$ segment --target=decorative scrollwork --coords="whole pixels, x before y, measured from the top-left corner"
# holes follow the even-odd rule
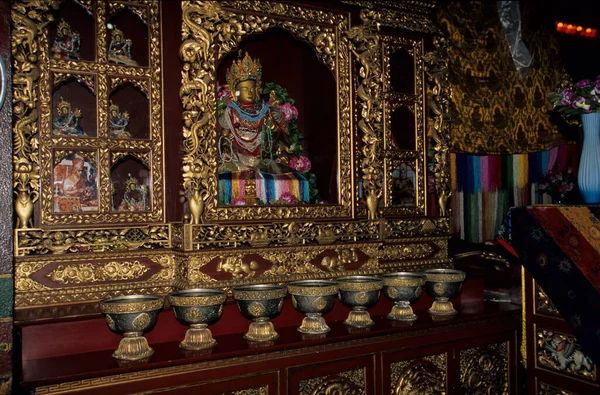
[[[81,265],[59,265],[46,276],[56,282],[64,285],[111,281],[136,280],[149,270],[147,266],[136,260],[128,262],[117,262],[115,261],[103,264],[94,264],[90,263]]]
[[[330,244],[336,242],[363,242],[380,240],[379,231],[379,221],[353,221],[355,222],[332,223],[325,224],[321,223],[305,222],[277,223],[258,225],[195,225],[191,227],[192,250],[202,250],[212,248],[237,248],[243,246],[258,246],[258,235],[263,235],[260,239],[264,245],[275,246],[283,246],[292,244],[290,240],[294,240],[296,245],[309,243]]]
[[[360,64],[357,93],[360,116],[358,122],[358,127],[361,132],[362,147],[361,149],[360,168],[362,172],[363,188],[366,199],[369,219],[376,219],[378,215],[379,200],[382,194],[382,182],[381,178],[382,170],[381,162],[382,124],[382,95],[383,91],[381,77],[382,70],[379,43],[379,14],[371,10],[363,10],[360,14],[363,24],[352,28],[346,33],[351,45],[350,50]]]
[[[129,83],[136,87],[148,97],[149,95],[149,85],[150,85],[148,80],[135,79],[131,78],[119,77],[111,77],[110,80],[110,92],[114,91],[118,87]]]
[[[30,229],[18,230],[16,236],[17,242],[15,256],[38,255],[58,253],[97,252],[114,250],[166,248],[170,248],[169,225],[162,226],[143,226],[124,228],[84,229],[78,230],[66,230],[44,231],[40,229]]]
[[[451,91],[448,79],[448,72],[447,39],[443,37],[435,37],[434,42],[435,49],[425,54],[424,58],[430,93],[428,97],[428,106],[433,114],[432,131],[434,158],[435,187],[440,209],[440,216],[450,216],[448,205],[451,193],[450,162],[450,155],[449,151],[451,138],[449,126],[449,106]]]
[[[79,82],[81,82],[88,88],[89,88],[92,93],[96,94],[96,84],[95,79],[93,75],[85,74],[73,73],[58,72],[54,73],[53,72],[54,84],[56,86],[69,79],[69,78],[73,78]]]

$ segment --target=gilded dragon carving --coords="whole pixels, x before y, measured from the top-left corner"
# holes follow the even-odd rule
[[[33,205],[38,199],[40,195],[39,188],[40,169],[39,165],[38,146],[39,142],[37,125],[38,115],[37,105],[38,101],[38,94],[35,85],[40,76],[39,53],[41,46],[39,41],[40,35],[47,24],[53,21],[53,17],[50,11],[58,8],[59,1],[33,0],[25,0],[12,5],[11,15],[13,26],[12,36],[13,78],[13,112],[15,119],[13,129],[13,154],[15,202],[15,211],[17,218],[16,228],[27,228],[32,225]]]

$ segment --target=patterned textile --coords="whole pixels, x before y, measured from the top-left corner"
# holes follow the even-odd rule
[[[521,1],[522,37],[534,60],[526,76],[521,77],[515,68],[499,19],[496,2],[474,1],[452,1],[441,3],[437,19],[449,38],[449,79],[452,91],[451,112],[452,151],[473,154],[503,154],[526,153],[544,150],[565,143],[565,139],[550,121],[548,112],[552,107],[547,94],[558,87],[562,79],[563,68],[560,62],[559,49],[552,25],[542,25],[542,16],[550,7],[539,1]]]
[[[596,365],[600,365],[600,289],[600,206],[531,206],[511,209],[511,245],[521,259],[525,268],[542,288],[568,324],[586,354],[590,356]]]
[[[257,197],[264,202],[272,204],[275,202],[284,200],[286,196],[293,196],[296,203],[304,202],[308,204],[309,198],[309,189],[307,179],[297,172],[277,174],[266,173],[261,171],[257,176],[256,185]]]
[[[550,196],[538,190],[538,180],[549,171],[563,171],[570,167],[575,175],[578,168],[578,149],[576,145],[570,144],[556,147],[549,150],[527,154],[509,155],[488,155],[484,156],[457,154],[451,154],[451,171],[453,183],[452,206],[452,213],[454,220],[454,232],[462,239],[476,243],[494,239],[502,224],[504,218],[510,207],[544,203],[552,203]],[[578,196],[575,190],[567,202],[573,202]]]
[[[218,182],[218,204],[229,204],[233,201],[240,201],[244,199],[245,187],[245,181],[247,177],[247,171],[226,171],[219,173]]]
[[[260,171],[256,173],[256,198],[267,204],[273,204],[276,202],[284,204],[293,204],[303,202],[308,204],[309,198],[309,186],[306,178],[297,172],[273,174]],[[248,175],[248,171],[225,171],[219,173],[218,188],[218,200],[219,204],[241,204],[245,197],[245,186]]]

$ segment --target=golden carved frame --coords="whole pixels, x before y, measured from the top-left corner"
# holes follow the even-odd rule
[[[348,14],[326,12],[298,6],[269,2],[234,1],[216,2],[199,2],[185,1],[182,5],[183,11],[182,42],[180,56],[183,62],[181,97],[184,108],[184,187],[189,195],[192,223],[235,221],[243,220],[345,218],[351,217],[353,213],[352,134],[351,68],[350,57],[351,44],[347,34],[349,26]],[[321,61],[331,69],[337,81],[338,99],[338,134],[339,204],[314,206],[300,205],[289,206],[231,207],[217,205],[216,102],[216,66],[222,57],[235,49],[246,35],[262,32],[273,27],[282,28],[312,45]],[[289,19],[289,15],[295,16],[293,21]]]
[[[160,6],[154,0],[108,1],[110,13],[126,6],[148,23],[150,67],[125,67],[106,63],[106,30],[98,28],[97,63],[47,59],[48,24],[53,20],[50,11],[58,7],[58,1],[25,0],[12,4],[13,103],[14,113],[14,175],[15,209],[18,219],[15,228],[15,304],[17,308],[99,300],[109,295],[144,291],[165,294],[173,287],[205,286],[227,288],[244,284],[290,281],[307,278],[330,278],[347,274],[375,274],[399,269],[408,270],[449,265],[447,241],[452,226],[445,205],[450,194],[447,116],[448,85],[443,54],[445,42],[435,39],[433,51],[425,52],[424,39],[395,38],[379,34],[380,25],[395,27],[366,2],[360,13],[361,24],[351,25],[350,11],[335,11],[324,8],[269,1],[182,2],[182,86],[180,92],[183,108],[183,177],[188,199],[190,222],[168,224],[164,220],[162,128],[162,85],[160,42]],[[274,27],[284,29],[311,45],[321,61],[335,73],[338,97],[338,173],[340,184],[338,205],[228,207],[216,205],[216,64],[248,35]],[[111,212],[65,216],[52,214],[51,165],[54,151],[79,151],[94,151],[99,164],[111,164],[129,153],[152,167],[153,210],[124,214]],[[107,120],[109,92],[124,83],[132,83],[149,97],[151,105],[151,137],[147,140],[113,142],[109,139],[87,138],[74,145],[49,133],[51,122],[51,83],[77,75],[97,92],[99,137]],[[405,159],[417,162],[419,200],[415,208],[393,208],[387,203],[386,170],[393,161]],[[387,150],[386,104],[409,103],[415,111],[417,151],[396,153]],[[396,46],[408,47],[415,59],[415,94],[389,98],[388,53]],[[426,217],[425,130],[430,128],[434,141],[436,184],[442,216]],[[108,207],[108,172],[100,175],[101,207]],[[403,26],[428,35],[432,33],[418,16],[418,25]],[[89,11],[107,2],[75,1]],[[363,180],[362,190],[366,205],[359,205],[358,178]],[[246,265],[254,257],[260,257],[259,270]],[[414,17],[409,11],[396,10],[407,21]],[[103,12],[97,12],[96,25],[106,22]],[[205,270],[209,262],[218,263],[220,270]],[[157,273],[156,256],[160,256],[163,268]],[[90,261],[97,271],[90,277]],[[33,229],[34,210],[38,226]]]

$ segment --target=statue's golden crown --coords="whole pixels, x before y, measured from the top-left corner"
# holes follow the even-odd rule
[[[69,32],[71,32],[71,28],[69,24],[64,20],[63,21],[62,19],[57,28],[57,34],[60,38],[61,37],[64,35],[63,32],[65,29]]]
[[[60,100],[58,104],[57,105],[57,111],[60,115],[62,109],[68,109],[66,110],[70,112],[71,110],[71,104],[63,99],[63,97],[60,97]]]
[[[260,82],[262,77],[262,68],[259,59],[252,59],[247,52],[242,60],[241,58],[241,50],[240,52],[238,60],[234,60],[231,66],[226,73],[226,83],[230,90],[233,90],[240,81],[253,80],[257,82],[257,86]]]

